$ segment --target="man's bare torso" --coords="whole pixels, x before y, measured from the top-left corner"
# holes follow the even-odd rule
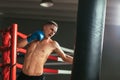
[[[43,41],[35,41],[31,43],[28,47],[27,52],[25,56],[23,67],[22,71],[24,71],[22,72],[28,75],[37,76],[38,76],[42,74],[43,74],[43,69],[44,65],[47,60],[48,56],[52,53],[55,48],[54,43],[54,41],[50,40],[49,41],[45,40],[41,40]]]

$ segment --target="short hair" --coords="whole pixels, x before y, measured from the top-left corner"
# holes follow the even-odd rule
[[[48,21],[44,24],[42,25],[56,25],[54,26],[58,27],[58,24],[54,21]]]

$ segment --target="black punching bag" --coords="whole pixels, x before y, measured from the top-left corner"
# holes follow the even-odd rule
[[[77,27],[75,49],[73,64],[72,74],[71,76],[71,80],[99,80],[100,70],[101,62],[102,52],[104,32],[105,20],[106,4],[106,0],[79,0],[78,8],[77,21]]]

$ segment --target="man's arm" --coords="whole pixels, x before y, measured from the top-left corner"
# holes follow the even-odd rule
[[[18,41],[17,46],[17,48],[21,48],[25,47],[28,43],[27,39],[20,39],[22,40]]]
[[[65,54],[65,55],[62,59],[66,62],[68,62],[72,64],[73,62],[73,57],[69,55]]]
[[[27,39],[23,39],[19,41],[18,40],[17,47],[17,48],[21,48],[26,46],[26,45],[34,40],[42,40],[44,37],[44,33],[41,31],[37,31],[33,33],[26,38]]]
[[[72,64],[73,62],[73,57],[69,55],[64,53],[64,52],[61,48],[59,44],[56,42],[55,43],[56,49],[54,50],[56,54],[57,53],[63,60],[64,61]]]

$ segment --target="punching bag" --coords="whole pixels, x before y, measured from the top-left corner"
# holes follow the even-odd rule
[[[103,40],[105,22],[106,4],[106,0],[79,0],[78,9],[77,20],[76,41],[75,46],[75,50],[73,62],[73,66],[72,71],[71,80],[99,80],[100,71],[101,61],[102,54]]]

